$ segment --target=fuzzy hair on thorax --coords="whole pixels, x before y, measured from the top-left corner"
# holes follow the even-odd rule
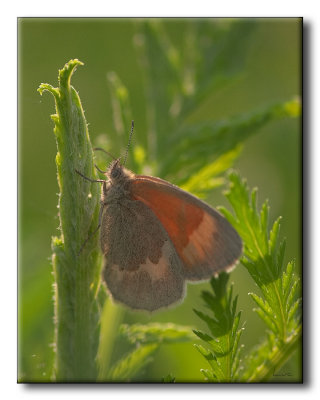
[[[105,204],[109,204],[115,202],[119,202],[121,199],[130,197],[129,185],[130,181],[135,178],[135,174],[120,164],[120,158],[116,160],[112,161],[106,173],[108,180],[106,187],[106,193],[103,189],[102,197]]]

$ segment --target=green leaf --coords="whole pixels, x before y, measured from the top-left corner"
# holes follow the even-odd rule
[[[301,324],[292,334],[284,344],[283,342],[280,347],[274,334],[270,334],[264,341],[251,351],[244,361],[245,366],[241,380],[247,382],[256,382],[258,383],[270,381],[275,371],[277,370],[289,360],[293,353],[301,343]]]
[[[284,297],[287,303],[287,298],[290,292],[291,292],[290,289],[292,288],[292,284],[295,283],[293,279],[293,268],[294,264],[293,262],[289,262],[287,266],[286,270],[283,274],[282,285],[282,289]],[[298,283],[296,280],[296,284]]]
[[[296,316],[297,312],[301,305],[302,301],[301,297],[300,299],[299,297],[293,304],[288,307],[287,312],[287,318],[289,321],[293,319]]]
[[[205,378],[206,381],[213,382],[217,382],[217,377],[214,373],[213,370],[205,369],[200,369],[200,370],[203,374]]]
[[[181,326],[171,323],[150,323],[148,324],[121,325],[120,329],[120,333],[127,338],[130,342],[134,344],[139,343],[143,344],[158,343],[177,343],[188,342],[194,340],[194,336],[191,327]]]
[[[268,210],[267,203],[264,203],[260,212],[256,209],[256,190],[252,191],[251,198],[246,183],[235,173],[231,173],[230,178],[230,187],[226,195],[234,210],[236,216],[231,216],[229,212],[226,213],[224,209],[221,210],[238,231],[244,243],[244,254],[241,261],[261,291],[262,297],[250,292],[251,297],[258,307],[254,309],[268,327],[266,341],[247,358],[247,364],[241,379],[252,381],[264,381],[269,379],[272,375],[273,370],[278,370],[281,366],[292,354],[300,340],[301,329],[300,308],[301,304],[299,280],[293,273],[293,262],[286,266],[283,262],[284,258],[285,241],[279,243],[280,217],[275,221],[270,232],[268,230]],[[264,364],[259,365],[259,361]]]
[[[168,375],[162,378],[162,382],[165,383],[175,383],[175,381],[176,381],[174,376],[172,374],[168,374]]]
[[[164,158],[161,163],[161,168],[159,172],[162,176],[169,176],[179,170],[183,170],[184,174],[178,181],[179,184],[183,184],[188,180],[190,175],[230,152],[268,123],[279,118],[290,117],[296,117],[287,111],[287,102],[269,106],[262,110],[258,110],[223,121],[204,121],[200,123],[192,124],[182,124],[175,129],[171,129],[172,133],[165,146],[170,148],[170,152],[164,153]]]
[[[184,96],[181,102],[181,117],[186,116],[193,109],[199,106],[208,93],[216,91],[221,87],[231,82],[234,77],[244,68],[249,42],[255,30],[255,24],[247,21],[243,21],[234,19],[214,21],[209,19],[205,20],[199,20],[187,21],[184,52],[182,54],[182,64],[184,67],[179,76],[183,83],[183,92]]]
[[[192,175],[187,182],[180,186],[183,189],[190,192],[199,197],[206,197],[207,193],[213,189],[223,185],[225,180],[219,176],[226,171],[232,166],[234,162],[238,157],[242,149],[240,145],[235,148],[227,152],[220,157],[216,160],[203,167],[197,172]]]
[[[195,330],[192,331],[201,339],[206,342],[210,342],[214,340],[214,338],[213,338],[209,335],[208,334],[201,331]]]
[[[146,345],[140,346],[135,349],[116,363],[111,369],[109,373],[109,380],[113,382],[125,382],[130,381],[144,368],[152,361],[152,356],[158,348],[158,344],[148,344]]]
[[[239,344],[240,338],[243,328],[239,328],[240,319],[241,313],[236,313],[237,298],[233,298],[232,293],[232,286],[227,290],[227,284],[229,275],[226,273],[221,273],[219,277],[211,279],[212,292],[203,292],[202,297],[213,315],[213,317],[196,310],[194,310],[197,315],[204,321],[205,321],[213,336],[211,336],[204,332],[194,329],[194,333],[204,342],[205,346],[194,344],[195,347],[210,365],[211,370],[201,370],[204,374],[207,380],[214,382],[232,382],[238,380],[240,365],[240,353],[241,347]]]
[[[223,121],[211,120],[193,124],[189,124],[189,118],[201,105],[207,94],[230,82],[241,71],[245,64],[246,52],[256,25],[252,21],[226,20],[222,21],[202,20],[185,21],[181,24],[182,46],[177,47],[168,34],[165,22],[158,19],[139,21],[137,25],[138,33],[135,37],[135,43],[144,72],[147,110],[147,130],[144,141],[146,161],[154,172],[162,178],[167,179],[202,197],[206,196],[209,191],[223,184],[222,174],[233,164],[238,155],[242,143],[270,121],[286,117],[294,118],[300,115],[298,98],[266,107],[262,109]]]
[[[269,254],[274,254],[276,251],[276,246],[278,243],[280,227],[281,217],[279,217],[274,223],[272,228],[270,232],[269,247]]]
[[[262,310],[263,312],[271,318],[274,318],[274,313],[267,301],[265,301],[260,297],[253,293],[249,293],[249,294],[251,297]]]
[[[121,359],[108,371],[106,377],[102,373],[99,380],[103,381],[110,380],[119,382],[132,380],[146,365],[152,361],[151,355],[156,351],[161,344],[169,344],[189,342],[194,341],[194,336],[191,327],[181,326],[171,323],[152,323],[148,324],[138,324],[130,325],[124,324],[120,326],[120,334],[128,340],[128,341],[136,346],[129,354]],[[100,352],[100,357],[104,357],[103,352]]]

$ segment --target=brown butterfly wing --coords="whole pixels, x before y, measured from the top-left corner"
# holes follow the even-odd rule
[[[209,278],[220,271],[230,269],[240,256],[242,249],[242,243],[238,234],[228,221],[220,214],[205,203],[194,196],[171,184],[159,178],[137,175],[131,183],[131,190],[133,198],[140,201],[149,207],[161,222],[168,234],[184,266],[185,278],[189,280],[200,280]]]
[[[101,244],[102,250],[105,255],[105,267],[103,271],[103,277],[114,299],[125,304],[131,308],[152,311],[169,305],[182,299],[184,294],[184,276],[182,264],[168,235],[155,215],[146,205],[141,202],[123,198],[119,204],[111,204],[104,210],[101,233]]]

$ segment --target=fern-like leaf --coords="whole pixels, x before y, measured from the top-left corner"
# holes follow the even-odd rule
[[[275,221],[269,233],[268,230],[268,206],[266,201],[262,206],[260,214],[256,207],[256,190],[252,191],[251,198],[246,183],[235,173],[231,173],[230,178],[230,190],[226,195],[235,212],[235,218],[223,208],[220,209],[227,219],[234,225],[244,242],[244,254],[241,261],[261,291],[261,296],[254,293],[249,294],[257,306],[255,310],[267,326],[269,330],[267,340],[247,358],[247,365],[246,372],[241,379],[248,381],[263,381],[269,379],[273,370],[278,368],[289,358],[299,342],[301,334],[300,307],[301,303],[299,279],[294,272],[294,263],[283,264],[284,256],[285,242],[279,240],[280,218]]]
[[[139,346],[132,351],[121,359],[111,368],[109,373],[108,380],[115,382],[126,382],[130,381],[144,368],[153,360],[152,356],[159,346],[158,344],[146,344],[148,345]]]
[[[177,325],[172,323],[150,323],[148,324],[139,324],[129,325],[123,324],[120,328],[120,333],[127,338],[130,343],[135,344],[139,343],[140,344],[163,343],[174,343],[189,342],[195,339],[191,327]]]
[[[202,296],[208,309],[211,311],[210,315],[204,313],[197,310],[193,310],[206,323],[210,331],[211,335],[195,329],[194,333],[205,343],[205,347],[195,343],[195,348],[199,351],[209,364],[210,368],[201,370],[206,380],[212,382],[233,382],[238,381],[240,362],[240,348],[239,341],[243,328],[239,328],[241,313],[236,311],[237,305],[237,297],[233,298],[232,290],[232,286],[227,290],[227,284],[229,276],[227,273],[222,273],[217,277],[211,278],[211,292],[202,292]]]
[[[137,324],[131,325],[123,324],[120,328],[120,334],[135,346],[128,354],[116,362],[110,369],[105,380],[110,380],[120,382],[125,382],[130,381],[136,377],[153,359],[153,355],[161,344],[171,344],[185,342],[190,342],[194,340],[194,336],[190,327],[179,326],[172,323],[167,323],[163,324],[159,323],[152,323],[148,324]],[[173,382],[173,380],[165,381],[162,382]]]

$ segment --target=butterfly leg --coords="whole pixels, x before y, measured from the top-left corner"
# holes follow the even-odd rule
[[[79,174],[82,177],[87,180],[91,182],[95,182],[102,183],[107,181],[104,180],[95,180],[87,177],[81,173],[76,169],[75,168],[75,172]]]
[[[99,168],[96,164],[94,164],[95,168],[101,173],[106,174],[107,172],[108,171],[104,171]]]

